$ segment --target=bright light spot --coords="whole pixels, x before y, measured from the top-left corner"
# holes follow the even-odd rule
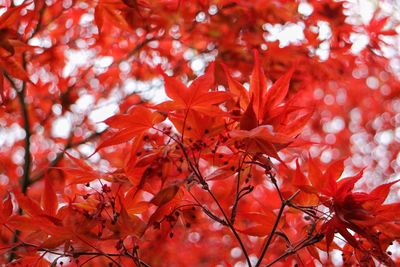
[[[280,47],[284,47],[290,44],[300,44],[305,38],[303,33],[304,25],[300,23],[296,24],[292,23],[289,23],[285,25],[277,24],[272,25],[267,23],[263,25],[263,29],[269,33],[264,34],[264,38],[266,41],[273,42],[278,40],[280,44]]]
[[[372,76],[371,76],[367,78],[366,82],[367,86],[371,89],[377,89],[379,86],[379,81],[376,77]]]
[[[106,56],[102,57],[98,57],[94,62],[95,67],[98,68],[105,68],[109,67],[112,63],[114,59],[110,56]]]
[[[394,136],[393,131],[389,130],[385,131],[382,131],[377,133],[375,137],[375,141],[382,145],[388,145],[393,142]]]
[[[323,98],[324,96],[324,91],[320,88],[316,88],[314,91],[314,98],[317,100],[319,100]]]
[[[326,95],[324,98],[324,102],[326,105],[330,105],[334,104],[335,100],[335,99],[332,95],[328,94],[330,95]]]
[[[24,161],[25,149],[21,147],[17,149],[16,149],[14,153],[13,153],[11,158],[13,163],[19,165],[23,163]]]
[[[89,119],[94,122],[96,123],[101,122],[117,113],[119,109],[117,104],[113,103],[110,103],[110,104],[103,107],[97,109],[93,111],[89,114]],[[97,131],[101,131],[105,129],[106,127],[107,126],[103,123],[100,123],[96,125],[96,129]]]
[[[343,261],[342,252],[338,250],[332,250],[331,254],[330,252],[330,258],[331,256],[333,263],[334,261],[335,266],[343,266]],[[336,238],[335,241],[337,240]]]
[[[326,150],[322,152],[321,157],[320,157],[322,162],[327,163],[329,163],[332,159],[332,154],[330,150]]]
[[[205,64],[204,60],[200,58],[197,58],[192,61],[191,60],[190,66],[192,70],[196,73],[200,72],[205,68]]]
[[[255,255],[250,255],[249,258],[252,265],[253,266],[255,266],[256,265],[258,261],[258,257],[254,256]]]
[[[206,14],[203,12],[199,12],[196,17],[196,19],[195,17],[196,22],[204,22],[206,18]]]
[[[329,58],[330,50],[330,45],[329,41],[323,41],[316,50],[315,54],[323,61],[327,60]]]
[[[240,248],[238,247],[234,247],[236,248],[233,248],[230,252],[231,257],[234,258],[239,258],[242,254],[242,252]]]
[[[16,141],[21,140],[25,138],[26,134],[24,130],[19,124],[15,123],[13,123],[10,127],[6,128],[1,128],[0,126],[0,147],[4,145],[12,146]]]
[[[195,243],[199,242],[201,237],[199,233],[197,232],[191,232],[190,234],[189,232],[188,238],[189,242],[194,243]]]
[[[94,20],[94,15],[92,14],[86,13],[81,16],[79,24],[82,25],[88,24],[89,23]]]
[[[81,153],[85,156],[87,156],[92,155],[95,150],[95,147],[93,145],[83,144],[78,147],[78,148]]]
[[[307,16],[311,15],[313,11],[313,8],[309,3],[303,2],[299,4],[298,8],[298,12],[303,15],[306,16]]]
[[[211,5],[208,10],[208,12],[210,15],[214,15],[217,14],[218,10],[217,6],[215,5]]]
[[[398,241],[394,241],[392,245],[388,246],[387,251],[390,251],[392,253],[392,257],[395,258],[399,258],[400,256],[400,245]]]
[[[85,111],[92,106],[95,100],[93,96],[85,94],[86,95],[83,95],[75,102],[74,109],[73,111],[78,112],[83,112]]]
[[[195,50],[191,49],[187,49],[184,53],[183,56],[185,60],[191,60],[195,55]]]
[[[68,50],[64,53],[67,59],[67,63],[64,68],[62,73],[63,77],[67,77],[72,75],[71,74],[75,71],[76,67],[86,65],[91,61],[89,60],[93,55],[93,53],[88,50],[74,50],[70,49],[72,50]]]
[[[346,100],[347,97],[346,92],[345,90],[338,90],[338,92],[336,96],[336,102],[341,105],[345,104]]]
[[[344,129],[345,125],[345,124],[344,120],[340,117],[336,116],[338,117],[335,117],[330,121],[324,124],[323,126],[323,130],[328,133],[337,133]]]
[[[68,138],[70,134],[72,125],[71,126],[71,122],[67,117],[63,116],[56,119],[53,123],[51,132],[53,137],[66,138]]]
[[[9,179],[6,175],[2,174],[0,174],[0,185],[7,185],[9,183]]]
[[[52,111],[54,114],[58,116],[62,114],[62,105],[58,104],[54,104],[52,107]]]
[[[332,36],[332,32],[328,22],[322,21],[318,21],[317,26],[318,24],[319,30],[319,34],[318,39],[320,40],[324,40],[328,39]]]
[[[127,73],[131,71],[131,65],[129,63],[124,61],[125,62],[121,62],[119,65],[119,69],[123,72],[126,72]]]
[[[15,0],[13,1],[15,6],[17,6],[21,5],[24,1],[25,0]]]
[[[351,48],[351,52],[354,54],[356,54],[360,52],[369,44],[370,40],[368,36],[369,35],[354,33],[353,32],[350,36],[350,40],[353,44]]]

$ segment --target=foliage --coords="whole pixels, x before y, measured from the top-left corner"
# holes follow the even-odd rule
[[[255,266],[353,266],[400,265],[400,257],[395,253],[400,237],[400,205],[396,178],[400,172],[400,115],[398,4],[391,1],[364,2],[371,10],[368,20],[355,12],[359,8],[353,1],[215,0],[98,0],[8,1],[2,1],[0,23],[0,256],[0,262],[6,266]]]

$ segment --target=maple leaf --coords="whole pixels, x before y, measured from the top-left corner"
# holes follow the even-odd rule
[[[339,159],[326,167],[317,160],[331,154],[332,158],[350,156],[346,167],[367,163],[370,171],[395,176],[397,171],[398,140],[396,135],[397,101],[400,92],[394,62],[398,59],[397,36],[398,17],[388,15],[392,3],[382,10],[378,7],[366,25],[352,23],[355,6],[342,1],[199,0],[195,1],[166,0],[30,1],[3,0],[0,9],[0,181],[1,265],[48,266],[71,265],[106,266],[110,265],[177,266],[233,266],[246,261],[248,266],[307,266],[336,264],[336,257],[322,257],[321,251],[335,249],[342,253],[344,266],[400,265],[398,258],[391,259],[391,243],[400,240],[400,204],[396,198],[386,198],[396,182],[374,181],[376,188],[354,189],[363,172],[342,179],[345,163]],[[92,119],[110,105],[119,107],[120,113],[104,121],[109,130],[99,135]],[[163,77],[168,100],[158,104],[151,103],[153,85],[158,86],[158,72]],[[69,149],[86,150],[94,140],[98,154],[89,162],[81,156],[74,157],[65,152]],[[289,167],[309,151],[316,157],[309,160],[306,173],[297,161],[295,170]],[[359,53],[353,53],[360,36],[370,39]],[[281,38],[284,34],[300,27],[302,38]],[[156,68],[157,63],[167,67],[174,72],[172,78]],[[384,157],[381,163],[364,153],[371,150]],[[209,64],[203,75],[196,76],[202,63]],[[343,239],[345,245],[334,244],[337,238]],[[300,134],[311,139],[302,140]]]
[[[231,98],[229,93],[221,91],[210,91],[214,83],[214,63],[211,63],[204,75],[201,76],[194,80],[188,88],[181,82],[175,78],[167,76],[165,73],[160,70],[164,78],[165,84],[165,90],[168,97],[172,99],[171,101],[166,101],[154,107],[165,112],[178,111],[187,111],[185,112],[193,111],[210,116],[226,115],[217,105]]]
[[[339,179],[344,169],[343,160],[336,161],[331,164],[323,174],[320,167],[310,158],[309,163],[308,177],[305,177],[299,170],[299,166],[297,163],[297,171],[293,182],[304,192],[318,195],[322,204],[330,209],[332,213],[331,218],[326,221],[322,226],[321,230],[325,234],[326,246],[328,252],[336,232],[340,233],[350,245],[364,254],[370,253],[378,260],[390,266],[395,266],[394,263],[382,249],[381,241],[375,237],[378,230],[383,233],[387,232],[380,226],[383,224],[394,222],[395,218],[389,218],[378,213],[380,209],[385,209],[383,204],[389,193],[392,185],[398,182],[398,180],[378,186],[369,193],[359,192],[353,192],[354,186],[362,177],[362,171],[354,176]],[[360,236],[364,238],[369,242],[373,249],[368,249],[347,229],[350,229]]]
[[[142,106],[138,106],[131,109],[129,114],[121,114],[115,115],[103,121],[112,128],[119,130],[110,137],[102,142],[96,149],[95,153],[102,148],[123,143],[131,140],[153,127],[155,125],[163,121],[166,118],[158,112],[151,112],[149,109]]]
[[[393,36],[397,35],[397,33],[395,29],[395,27],[384,30],[384,29],[390,18],[389,16],[385,17],[378,18],[378,8],[374,13],[372,18],[369,23],[369,24],[364,27],[370,39],[370,45],[375,49],[379,48],[379,43],[381,42],[387,44],[382,37],[389,36]]]
[[[286,74],[281,77],[267,90],[266,79],[260,63],[259,53],[255,50],[254,54],[255,62],[251,78],[250,87],[247,97],[246,94],[247,91],[230,76],[229,71],[225,66],[225,73],[227,77],[229,89],[240,101],[240,106],[245,109],[239,120],[240,130],[234,130],[230,132],[230,136],[235,140],[242,141],[245,145],[247,150],[252,153],[264,153],[281,161],[277,152],[291,143],[295,140],[294,138],[306,124],[314,111],[298,107],[293,104],[294,100],[283,102],[288,92],[290,81],[295,68],[291,68]]]

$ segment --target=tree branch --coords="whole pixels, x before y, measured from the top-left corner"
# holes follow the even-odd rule
[[[283,259],[284,259],[289,256],[296,253],[300,250],[306,247],[314,244],[317,243],[322,240],[323,236],[324,235],[318,234],[316,234],[316,235],[303,241],[299,245],[294,248],[289,249],[284,253],[278,257],[268,264],[267,263],[266,267],[269,267]]]
[[[224,211],[218,200],[209,188],[207,185],[206,191],[211,195],[211,196],[217,205],[226,221],[228,226],[231,230],[238,242],[243,252],[249,267],[251,267],[252,266],[246,249],[243,242],[240,237],[238,233],[230,221],[228,217]]]
[[[291,200],[292,200],[298,195],[299,191],[297,191],[288,199],[287,200],[283,200],[276,219],[272,229],[264,246],[261,253],[257,263],[255,266],[256,267],[260,266],[261,263],[264,257],[275,234],[281,218],[283,214],[283,212],[285,208]],[[279,188],[277,188],[277,189],[280,193]]]

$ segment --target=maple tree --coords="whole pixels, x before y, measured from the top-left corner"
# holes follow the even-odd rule
[[[364,2],[371,9],[368,19],[356,11],[361,7],[352,1],[220,0],[99,0],[5,1],[0,6],[0,261],[5,266],[369,266],[396,266],[400,264],[400,206],[399,195],[400,151],[399,22],[398,4],[392,1]]]

